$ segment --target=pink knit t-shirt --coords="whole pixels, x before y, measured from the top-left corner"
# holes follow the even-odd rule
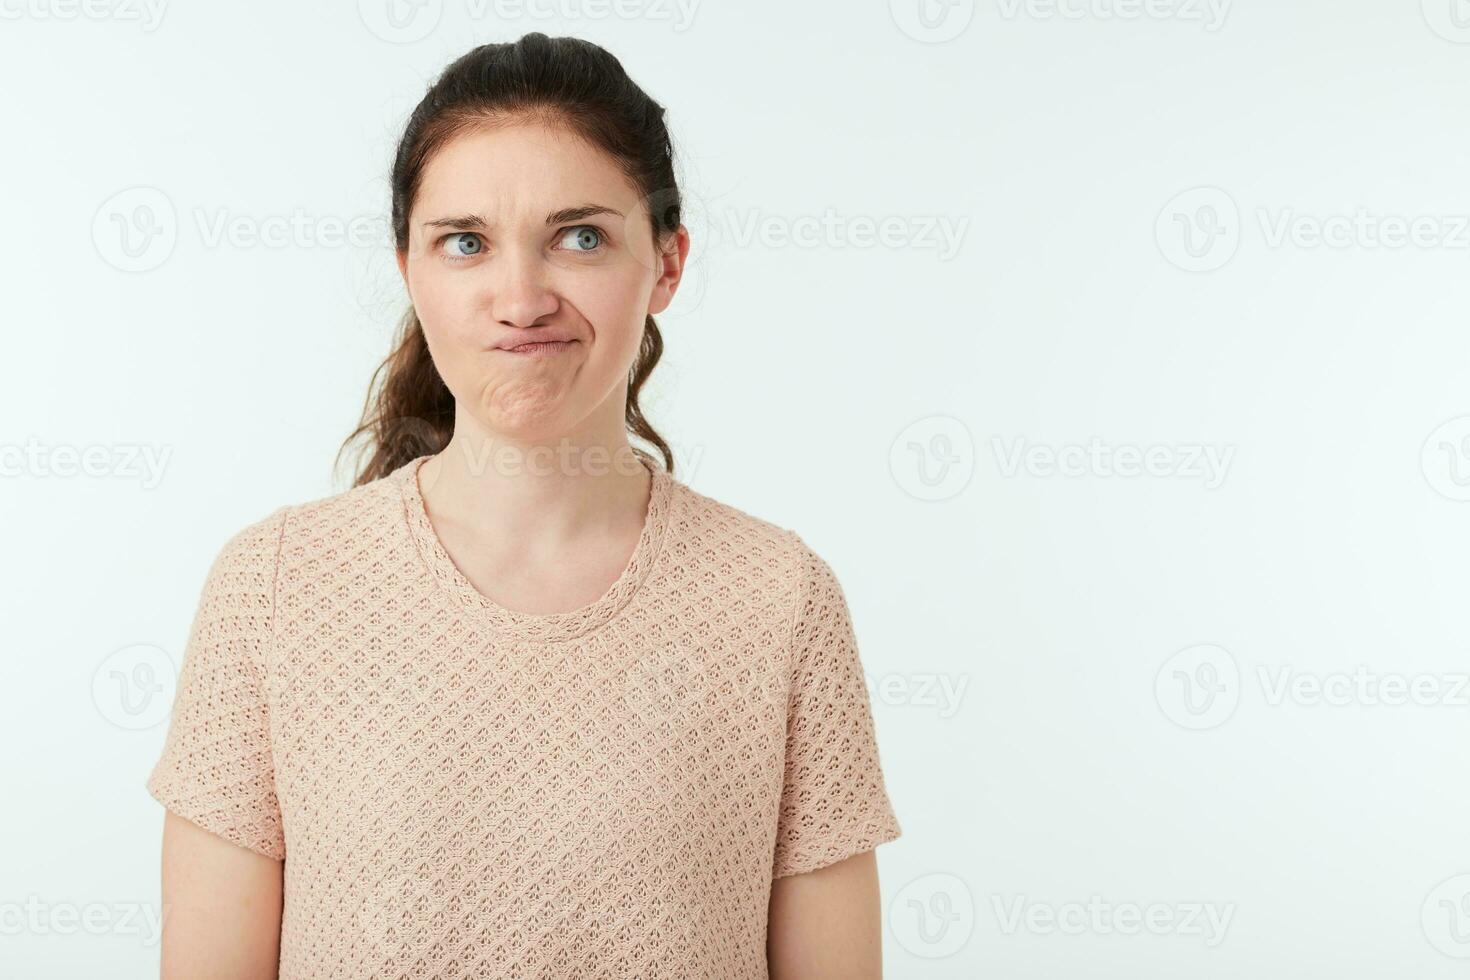
[[[279,508],[230,537],[209,569],[188,641],[165,747],[145,785],[164,806],[236,844],[285,862],[280,971],[281,980],[344,978],[765,978],[768,901],[773,877],[813,870],[900,836],[880,767],[868,697],[845,597],[830,567],[794,533],[703,495],[653,465],[652,495],[641,536],[624,571],[601,598],[576,611],[543,615],[507,610],[476,590],[449,557],[428,518],[417,477],[422,455],[375,481],[331,496]]]

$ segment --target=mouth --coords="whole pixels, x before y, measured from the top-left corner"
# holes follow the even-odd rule
[[[543,341],[527,343],[512,347],[496,348],[502,351],[520,356],[531,357],[554,355],[569,349],[578,342],[574,340],[567,340],[563,341]]]

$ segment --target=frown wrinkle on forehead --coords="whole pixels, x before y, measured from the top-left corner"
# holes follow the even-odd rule
[[[601,150],[564,129],[534,122],[470,131],[448,142],[427,162],[414,211],[426,218],[418,224],[424,229],[450,226],[464,218],[478,219],[478,223],[452,225],[470,230],[494,227],[499,222],[559,224],[601,214],[625,217],[636,205],[638,194],[616,162]],[[580,208],[597,208],[579,216],[571,213]]]
[[[553,226],[605,214],[623,218],[623,212],[608,206],[593,204],[586,204],[556,210],[547,214],[544,222],[545,226]],[[430,219],[422,223],[423,228],[453,228],[479,231],[492,229],[495,223],[478,214],[471,213]]]

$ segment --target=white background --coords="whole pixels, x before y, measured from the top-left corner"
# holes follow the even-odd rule
[[[0,808],[0,968],[6,977],[156,976],[160,811],[143,786],[163,741],[172,677],[146,669],[180,655],[207,565],[228,535],[277,507],[346,489],[330,468],[404,304],[385,229],[389,156],[406,115],[437,71],[473,44],[539,30],[602,42],[670,113],[695,242],[689,280],[661,323],[668,348],[644,401],[693,488],[802,533],[844,582],[872,687],[882,761],[904,836],[879,848],[889,978],[1464,977],[1470,947],[1470,690],[1465,689],[1470,539],[1470,124],[1470,5],[1461,0],[1147,0],[800,3],[705,1],[430,2],[394,31],[384,1],[163,4],[0,0],[4,330],[0,367],[4,806]],[[362,246],[320,240],[345,225],[370,229]],[[71,454],[91,451],[101,465],[91,474],[65,472]],[[308,231],[259,242],[293,214]],[[1154,446],[1147,472],[1118,472]]]

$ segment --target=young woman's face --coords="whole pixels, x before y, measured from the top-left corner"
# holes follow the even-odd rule
[[[670,304],[689,243],[681,227],[673,250],[656,250],[646,205],[608,156],[565,129],[530,121],[471,131],[451,141],[429,160],[411,213],[409,248],[397,257],[434,362],[460,408],[491,432],[542,445],[569,437],[574,445],[621,436],[629,370],[639,347],[646,315],[661,312]],[[509,346],[548,341],[545,347],[514,352]]]

